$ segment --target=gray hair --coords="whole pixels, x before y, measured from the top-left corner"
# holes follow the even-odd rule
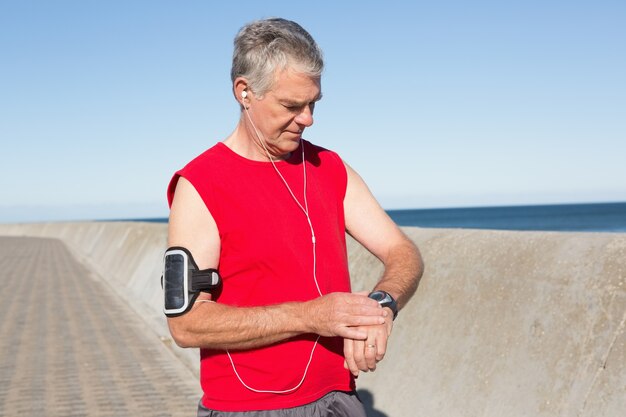
[[[241,28],[234,40],[234,49],[231,73],[231,79],[233,83],[237,77],[245,77],[248,81],[249,87],[255,94],[262,96],[273,86],[275,70],[283,70],[289,67],[312,77],[320,77],[324,67],[322,52],[318,45],[308,32],[295,22],[280,18],[271,18],[252,22]]]

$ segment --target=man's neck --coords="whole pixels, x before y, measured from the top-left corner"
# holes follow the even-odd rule
[[[278,156],[270,154],[269,150],[265,150],[259,140],[264,140],[261,138],[254,138],[240,122],[233,133],[232,133],[222,142],[233,151],[244,158],[256,161],[267,162],[271,159],[274,161],[287,160],[291,155],[291,153]]]

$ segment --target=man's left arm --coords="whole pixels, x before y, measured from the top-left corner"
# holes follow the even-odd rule
[[[384,264],[384,274],[372,291],[385,291],[396,300],[398,310],[403,308],[415,292],[424,269],[422,260],[419,250],[391,219],[378,203],[363,180],[347,163],[348,182],[344,205],[346,228],[349,234],[379,259]],[[374,371],[377,362],[383,359],[387,349],[387,341],[393,325],[391,310],[385,324],[363,327],[368,333],[368,340],[358,340],[344,339],[344,352],[346,360],[346,367],[356,376],[361,371]]]

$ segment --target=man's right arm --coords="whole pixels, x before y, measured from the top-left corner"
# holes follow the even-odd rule
[[[176,343],[183,347],[199,347],[238,350],[262,347],[304,333],[314,333],[324,336],[334,336],[362,340],[367,337],[367,333],[357,327],[384,323],[388,313],[377,302],[362,295],[347,293],[333,293],[305,302],[295,302],[256,307],[235,307],[212,302],[210,294],[201,293],[192,309],[187,314],[167,319],[170,331]],[[168,246],[181,246],[190,250],[200,269],[217,268],[219,263],[220,241],[216,223],[203,201],[191,183],[181,177],[178,182],[171,208],[168,231]]]

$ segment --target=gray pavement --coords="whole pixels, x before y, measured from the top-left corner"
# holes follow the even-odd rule
[[[169,351],[130,308],[119,300],[110,289],[76,261],[61,241],[53,239],[14,237],[0,237],[0,416],[194,416],[200,393],[198,381]]]

